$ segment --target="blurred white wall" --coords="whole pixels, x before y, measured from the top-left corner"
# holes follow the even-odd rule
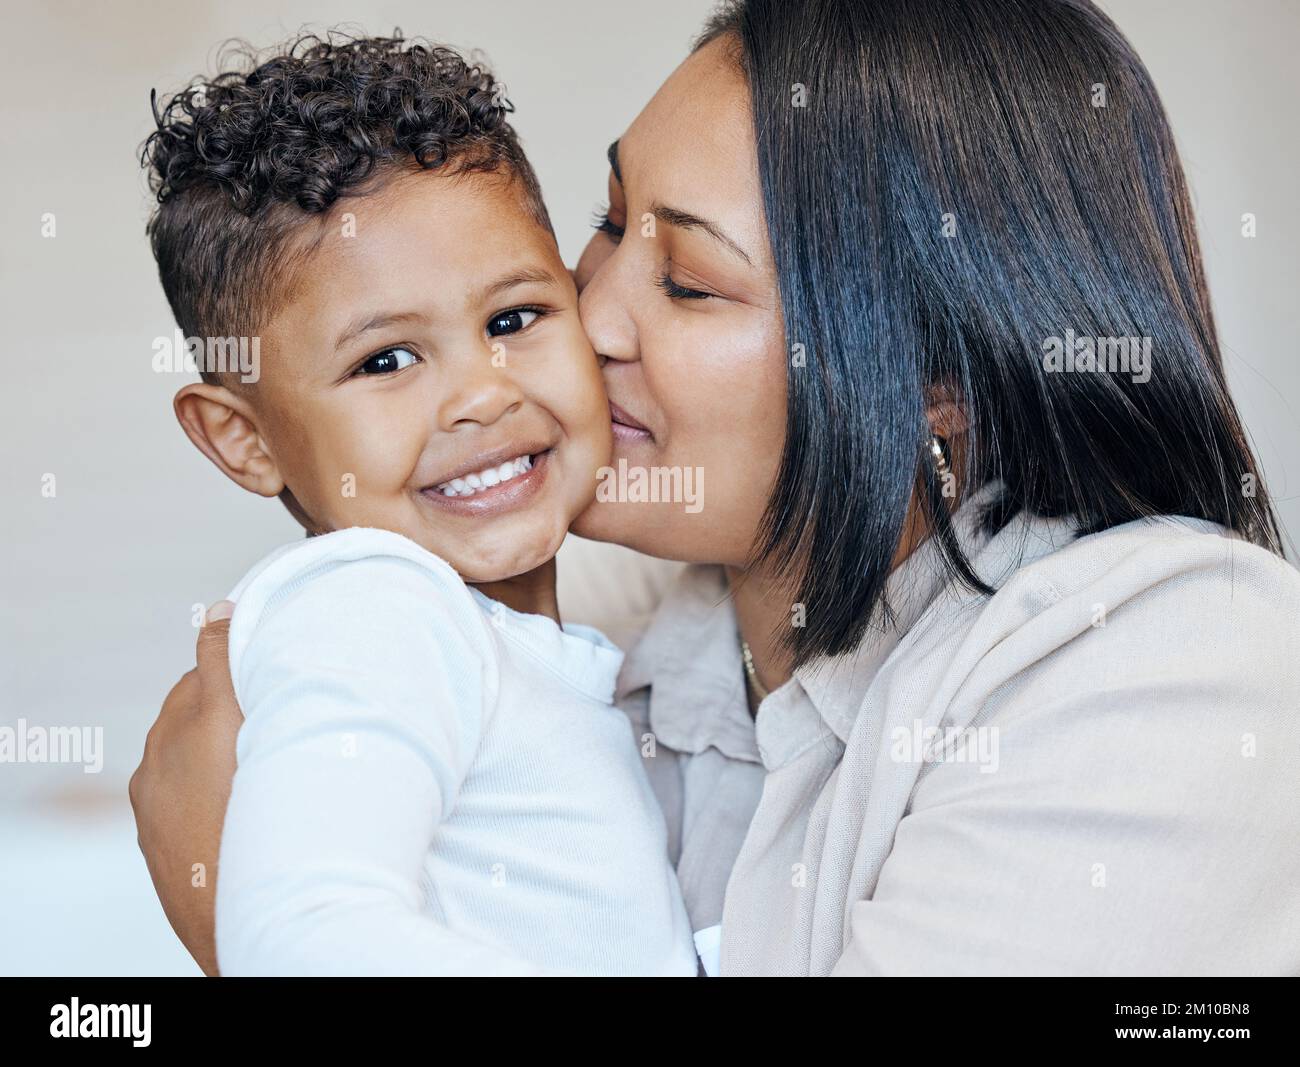
[[[104,726],[105,768],[98,776],[70,767],[0,764],[0,973],[193,973],[152,899],[125,800],[125,785],[163,695],[193,660],[193,606],[214,601],[268,548],[298,534],[283,509],[239,492],[190,446],[173,420],[169,402],[180,381],[151,371],[152,341],[174,328],[142,231],[150,205],[136,155],[149,127],[149,89],[164,94],[211,65],[218,43],[234,36],[269,45],[300,28],[346,24],[373,34],[401,30],[487,53],[518,107],[516,123],[539,173],[566,258],[571,264],[587,238],[590,213],[604,195],[604,151],[678,62],[710,6],[708,1],[481,0],[477,3],[265,0],[50,0],[6,9],[7,58],[0,68],[0,276],[5,412],[0,422],[3,612],[0,622],[0,722]],[[1300,369],[1297,357],[1295,176],[1300,170],[1295,134],[1297,6],[1292,0],[1112,0],[1104,4],[1146,60],[1165,99],[1193,187],[1231,380],[1291,535],[1299,535]],[[569,567],[564,588],[571,602],[610,583],[589,586]],[[1257,215],[1258,237],[1239,235],[1244,212]],[[55,215],[56,237],[42,237],[44,214]],[[55,475],[56,496],[41,495],[46,474]]]

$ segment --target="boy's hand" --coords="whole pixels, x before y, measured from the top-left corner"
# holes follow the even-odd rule
[[[243,720],[229,675],[227,652],[229,619],[234,606],[224,601],[212,606],[197,641],[197,670],[186,673],[168,695],[147,740],[142,761],[130,781],[129,791],[137,822],[138,840],[163,908],[178,937],[207,975],[217,976],[214,921],[217,866],[222,826],[236,764],[236,735]]]

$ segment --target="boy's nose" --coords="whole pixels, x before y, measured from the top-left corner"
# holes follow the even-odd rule
[[[456,369],[457,379],[440,404],[438,410],[440,428],[448,431],[463,427],[468,424],[489,425],[520,408],[525,398],[524,392],[505,368],[494,365],[485,359],[481,364],[470,367],[462,365]]]

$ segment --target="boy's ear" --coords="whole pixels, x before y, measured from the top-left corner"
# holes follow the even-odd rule
[[[227,387],[194,382],[184,387],[176,394],[173,404],[178,421],[194,445],[234,482],[249,491],[267,497],[277,496],[285,489],[285,483],[253,420],[251,410],[244,400]]]

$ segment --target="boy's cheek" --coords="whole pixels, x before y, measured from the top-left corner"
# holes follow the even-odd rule
[[[552,379],[552,388],[560,387],[556,402],[562,405],[571,423],[585,427],[593,426],[602,427],[601,433],[607,433],[609,424],[609,403],[600,369],[586,336],[583,333],[570,352],[570,359],[561,379]]]
[[[387,452],[352,436],[341,439],[327,435],[304,436],[282,474],[295,496],[317,523],[329,529],[360,525],[384,525],[385,516],[404,493],[412,466],[402,466],[403,452],[393,440]]]

